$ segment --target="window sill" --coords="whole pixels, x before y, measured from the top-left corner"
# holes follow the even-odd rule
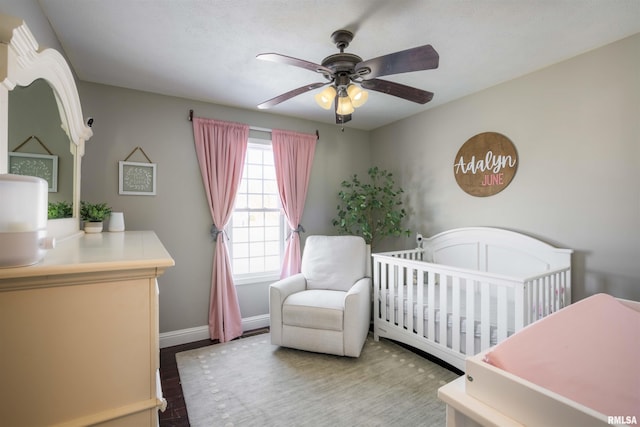
[[[255,284],[264,283],[271,283],[276,281],[280,279],[280,272],[271,272],[273,273],[250,274],[238,276],[234,276],[233,280],[235,285],[238,286]]]

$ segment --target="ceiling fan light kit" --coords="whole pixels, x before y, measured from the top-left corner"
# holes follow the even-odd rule
[[[352,104],[351,100],[344,90],[345,89],[341,89],[336,108],[336,114],[343,116],[351,114],[354,112],[354,107]]]
[[[314,97],[319,106],[326,110],[330,109],[333,103],[333,101],[337,94],[336,89],[332,86],[328,86],[320,92]]]
[[[368,99],[368,92],[353,84],[352,84],[347,87],[347,92],[355,109],[365,104]]]
[[[349,121],[355,109],[365,104],[368,98],[368,92],[362,88],[394,96],[417,103],[424,104],[432,99],[433,93],[416,88],[376,78],[382,76],[437,68],[439,64],[439,55],[430,44],[390,54],[364,61],[358,56],[344,51],[353,39],[353,33],[346,30],[338,30],[332,34],[331,40],[341,52],[327,57],[319,64],[275,53],[266,53],[257,55],[258,59],[296,66],[321,74],[329,82],[309,84],[285,93],[259,104],[257,108],[270,108],[297,95],[326,86],[322,91],[315,95],[316,102],[323,108],[329,110],[335,101],[336,124],[343,124]]]

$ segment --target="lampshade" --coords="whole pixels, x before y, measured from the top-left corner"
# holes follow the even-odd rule
[[[352,104],[351,99],[343,92],[345,94],[338,97],[338,103],[337,107],[336,112],[339,115],[348,115],[353,113],[354,112],[354,108]]]
[[[320,106],[324,109],[330,109],[334,99],[336,95],[336,89],[332,86],[328,86],[322,91],[315,95],[315,99],[319,106]]]
[[[358,85],[350,84],[347,89],[347,92],[351,100],[351,102],[354,108],[357,108],[363,105],[367,101],[368,97],[368,92],[362,90]]]

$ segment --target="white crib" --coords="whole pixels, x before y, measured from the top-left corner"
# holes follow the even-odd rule
[[[534,238],[508,230],[484,227],[452,229],[423,241],[424,246],[418,249],[373,254],[374,312],[374,338],[383,337],[401,342],[426,352],[461,370],[465,369],[465,358],[478,353],[502,341],[528,324],[558,310],[571,302],[571,250],[558,248]]]

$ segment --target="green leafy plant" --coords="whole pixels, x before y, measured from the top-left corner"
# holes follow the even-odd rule
[[[337,206],[338,216],[332,220],[332,224],[337,227],[340,234],[361,235],[367,243],[373,246],[383,238],[393,236],[410,235],[410,230],[404,229],[401,224],[407,214],[402,205],[401,195],[404,191],[396,186],[392,174],[377,167],[373,167],[368,170],[369,182],[362,182],[355,173],[349,181],[345,180],[341,184],[341,189],[338,194],[341,203]]]
[[[73,213],[72,205],[65,201],[58,202],[48,202],[48,219],[52,219],[67,218],[72,217]]]
[[[104,220],[111,212],[111,208],[105,203],[91,204],[81,200],[81,206],[80,213],[81,217],[84,221],[95,222],[99,222]]]

